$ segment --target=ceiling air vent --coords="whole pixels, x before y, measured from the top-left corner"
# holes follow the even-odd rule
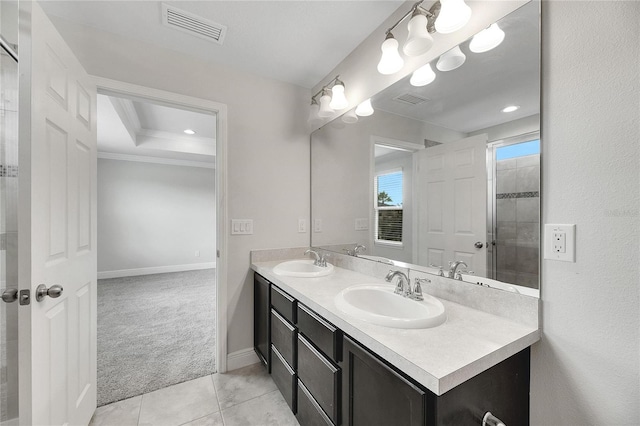
[[[413,105],[417,105],[429,101],[429,99],[422,97],[421,96],[409,93],[406,93],[393,98],[393,100],[406,104]]]
[[[162,4],[162,21],[163,25],[167,26],[180,31],[220,44],[222,44],[226,35],[227,27],[221,24],[208,20],[196,15],[166,4]]]

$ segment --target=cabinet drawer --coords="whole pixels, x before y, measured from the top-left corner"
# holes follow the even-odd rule
[[[298,379],[298,409],[296,415],[296,417],[301,425],[306,426],[334,426],[330,419],[318,404],[305,386]]]
[[[323,319],[304,305],[298,303],[297,315],[298,322],[297,324],[299,332],[303,334],[318,348],[327,356],[337,362],[340,360],[341,352],[341,337],[340,330],[335,327]]]
[[[274,285],[271,285],[271,304],[274,309],[292,324],[296,324],[296,300],[285,292]]]
[[[304,337],[298,333],[298,377],[334,424],[339,424],[340,412],[339,408],[340,394],[340,385],[341,375],[340,369],[322,354]]]
[[[297,333],[296,328],[292,325],[273,309],[271,311],[271,343],[294,370],[296,367],[296,359]]]
[[[274,346],[271,346],[271,374],[273,379],[287,403],[295,415],[296,412],[296,375],[293,370]]]

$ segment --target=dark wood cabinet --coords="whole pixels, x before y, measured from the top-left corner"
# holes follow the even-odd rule
[[[485,412],[490,411],[508,425],[529,425],[530,348],[527,348],[443,394],[436,395],[378,356],[278,287],[256,273],[254,282],[255,300],[255,320],[254,343],[256,351],[268,368],[281,392],[302,426],[388,426],[476,426],[481,424]]]
[[[342,383],[343,391],[343,398],[342,405],[344,413],[342,424],[346,426],[383,426],[392,425],[425,426],[430,399],[426,392],[403,377],[372,355],[346,335],[343,342],[343,360],[341,364],[343,377]]]
[[[256,274],[254,276],[254,349],[261,361],[267,368],[270,372],[270,304],[270,287],[271,283],[260,275]]]

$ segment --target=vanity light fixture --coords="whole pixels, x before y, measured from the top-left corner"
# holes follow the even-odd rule
[[[506,107],[501,110],[502,112],[507,113],[513,112],[519,109],[521,107],[516,105],[512,105]]]
[[[354,108],[346,113],[342,116],[342,120],[344,123],[351,124],[355,123],[358,121],[358,117],[356,113]]]
[[[408,24],[408,37],[403,47],[404,54],[408,56],[418,56],[424,54],[431,48],[434,43],[434,41],[428,30],[428,19],[422,9],[416,6],[413,11],[412,16]]]
[[[435,80],[436,76],[435,72],[432,70],[431,66],[428,62],[427,64],[421,67],[414,71],[410,79],[410,84],[414,86],[419,87],[424,86],[429,84]]]
[[[328,89],[322,89],[322,95],[320,98],[320,105],[318,115],[323,118],[329,117],[334,114],[334,110],[330,106],[331,97]]]
[[[404,65],[404,61],[398,51],[398,43],[391,32],[388,32],[384,41],[381,47],[382,55],[377,67],[379,72],[384,75],[390,75],[395,73],[401,69]]]
[[[441,8],[438,18],[435,22],[435,28],[437,32],[444,34],[455,32],[465,26],[469,21],[472,12],[470,7],[462,0],[440,0]]]
[[[334,110],[341,110],[345,108],[349,105],[348,101],[346,98],[344,93],[345,89],[344,83],[338,79],[336,79],[335,83],[332,88],[332,94],[331,98],[330,107]]]
[[[381,47],[382,55],[377,68],[380,73],[386,75],[394,74],[403,67],[404,61],[398,51],[398,42],[391,32],[402,22],[411,15],[408,25],[408,36],[403,46],[403,53],[408,56],[420,56],[427,52],[433,45],[434,41],[431,34],[437,31],[444,34],[453,32],[463,27],[469,21],[471,14],[471,8],[462,0],[437,0],[428,11],[422,5],[425,0],[420,0],[404,15],[386,31],[386,37]]]
[[[505,37],[504,31],[499,27],[497,23],[495,23],[474,36],[469,45],[470,52],[481,53],[489,51],[501,44]]]
[[[371,116],[374,112],[374,110],[371,104],[371,99],[369,98],[358,105],[355,110],[355,114],[361,117]]]
[[[350,105],[344,93],[345,89],[345,85],[337,76],[324,86],[315,94],[311,98],[311,102],[309,122],[315,121],[316,112],[318,117],[323,118],[327,118],[332,116],[336,110],[341,110],[346,108]]]
[[[190,129],[185,129],[183,132],[188,135],[194,135],[196,132],[194,130]]]
[[[319,115],[319,111],[320,107],[317,100],[314,98],[312,98],[311,103],[310,109],[310,113],[308,119],[308,123],[313,123],[321,119]]]
[[[459,46],[457,46],[442,55],[439,59],[436,65],[437,69],[444,72],[453,70],[459,67],[464,63],[466,59],[466,55],[462,52]]]

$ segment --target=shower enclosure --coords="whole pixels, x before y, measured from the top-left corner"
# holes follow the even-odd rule
[[[2,426],[18,424],[18,312],[17,291],[18,286],[17,237],[18,155],[18,69],[16,49],[18,16],[17,11],[17,2],[3,0],[0,4],[0,176],[0,291],[3,300],[0,305],[0,422]]]
[[[488,145],[487,157],[489,186],[488,191],[488,268],[490,278],[527,287],[538,288],[539,278],[540,194],[540,147],[539,134],[535,133],[492,143]]]

